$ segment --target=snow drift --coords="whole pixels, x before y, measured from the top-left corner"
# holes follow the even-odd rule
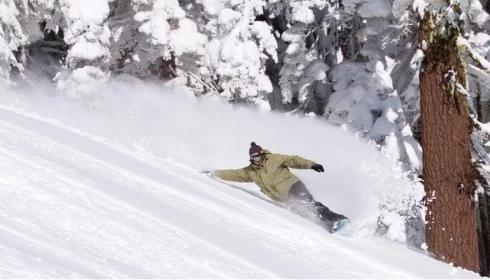
[[[351,134],[316,118],[308,118],[292,115],[277,114],[238,106],[233,106],[218,98],[212,97],[196,98],[192,93],[182,89],[162,89],[155,85],[145,85],[135,80],[99,85],[98,89],[88,86],[83,99],[70,99],[48,90],[22,95],[11,94],[3,101],[6,105],[29,114],[35,114],[50,122],[60,123],[67,127],[137,152],[146,156],[170,159],[174,162],[196,170],[227,168],[238,168],[248,165],[248,149],[251,141],[255,141],[263,147],[277,153],[296,154],[323,164],[327,172],[321,175],[311,171],[295,171],[305,182],[316,198],[335,210],[345,214],[358,224],[364,226],[369,225],[371,234],[380,214],[380,205],[390,204],[392,209],[404,210],[423,195],[422,186],[408,181],[398,167],[397,162],[382,155],[371,145],[362,142]],[[401,221],[385,221],[393,224],[391,236],[404,242],[403,229],[399,227]],[[256,186],[250,185],[247,189],[256,190]]]
[[[388,238],[405,241],[402,212],[422,195],[421,185],[408,181],[398,168],[397,164],[351,134],[317,119],[275,114],[231,105],[217,98],[197,98],[183,89],[165,89],[132,81],[107,83],[79,99],[68,98],[48,89],[27,90],[22,93],[4,92],[0,105],[0,154],[2,158],[0,181],[2,188],[0,222],[0,255],[4,261],[0,268],[0,275],[11,277],[328,277],[459,277],[474,276],[404,248],[401,243],[391,243],[372,237],[379,217],[389,226]],[[272,204],[251,184],[233,187],[211,180],[198,172],[203,169],[242,167],[248,163],[247,150],[252,140],[274,152],[300,155],[323,164],[327,172],[295,171],[307,184],[316,198],[335,210],[349,216],[354,223],[344,236],[329,235],[315,224]]]

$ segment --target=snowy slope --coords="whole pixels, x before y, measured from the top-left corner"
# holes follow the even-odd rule
[[[87,105],[79,100],[67,100],[62,97],[5,93],[0,103],[0,256],[0,277],[124,277],[143,278],[162,277],[319,278],[462,278],[479,276],[436,261],[397,242],[374,237],[370,231],[370,222],[376,214],[376,197],[409,185],[400,174],[396,174],[373,148],[359,142],[352,136],[336,128],[325,126],[325,130],[307,138],[307,131],[325,124],[318,122],[234,108],[215,100],[194,100],[185,93],[164,93],[150,88],[138,89],[126,85],[106,90]],[[299,153],[326,164],[327,174],[298,173],[307,182],[318,199],[353,218],[353,229],[343,235],[330,235],[314,224],[271,203],[251,185],[230,186],[201,175],[198,170],[202,168],[237,167],[246,163],[246,152],[250,138],[283,153]],[[378,158],[379,164],[368,166],[360,159],[371,160]],[[287,138],[285,130],[301,136]],[[320,148],[314,145],[331,141]]]

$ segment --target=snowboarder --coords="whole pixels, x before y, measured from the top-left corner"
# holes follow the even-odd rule
[[[263,193],[275,201],[283,202],[296,213],[306,217],[313,212],[329,232],[334,232],[339,230],[349,222],[347,218],[341,214],[337,214],[321,203],[315,200],[303,182],[296,176],[289,171],[289,168],[304,169],[312,169],[318,172],[324,172],[323,166],[310,160],[295,156],[276,154],[262,148],[253,141],[249,150],[250,160],[251,164],[246,167],[239,169],[235,169],[208,171],[204,171],[206,174],[217,177],[223,180],[238,182],[255,182]]]

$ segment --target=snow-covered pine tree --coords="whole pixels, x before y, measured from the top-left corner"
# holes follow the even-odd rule
[[[64,41],[64,30],[59,26],[64,24],[61,20],[62,18],[60,8],[57,2],[53,0],[47,1],[31,1],[14,1],[18,10],[18,19],[22,27],[22,31],[27,40],[24,43],[18,50],[16,56],[23,66],[24,70],[20,76],[24,82],[19,85],[28,86],[32,86],[33,82],[43,79],[52,80],[61,69],[61,65],[66,57],[68,45]]]
[[[405,115],[416,105],[417,99],[416,88],[408,89],[416,70],[404,71],[410,68],[415,68],[417,63],[414,50],[416,25],[410,22],[409,14],[400,13],[396,7],[397,1],[355,1],[343,1],[342,13],[349,15],[346,30],[349,36],[357,39],[350,39],[348,44],[344,41],[342,49],[345,54],[344,61],[332,69],[332,79],[334,91],[329,100],[327,107],[327,117],[330,122],[346,126],[351,130],[376,141],[390,154],[405,164],[406,170],[420,171],[421,149],[414,136],[411,124],[414,114]],[[405,75],[400,79],[401,74],[394,73],[403,71]],[[400,62],[406,66],[401,68]],[[358,49],[348,50],[353,47]]]
[[[208,36],[209,42],[206,47],[206,57],[204,65],[199,74],[201,79],[210,91],[215,91],[232,102],[247,102],[261,104],[267,106],[267,94],[272,91],[271,81],[265,72],[265,64],[268,59],[277,60],[276,48],[277,44],[270,26],[264,21],[258,19],[264,12],[266,1],[262,0],[245,1],[229,0],[222,0],[208,1],[190,1],[194,16],[197,9],[202,9],[200,22],[205,24],[199,29]]]
[[[268,5],[269,23],[273,26],[278,42],[278,64],[268,63],[268,74],[274,84],[274,91],[269,99],[273,109],[292,110],[324,116],[333,124],[346,125],[353,131],[373,139],[406,165],[407,170],[420,170],[421,150],[412,133],[411,119],[417,114],[410,114],[408,120],[405,115],[406,103],[417,104],[417,86],[407,90],[409,82],[395,80],[390,77],[401,56],[414,68],[418,61],[411,61],[414,54],[416,25],[404,15],[394,16],[392,4],[388,1],[367,1],[359,0],[337,1],[301,1],[278,1]],[[412,70],[409,81],[415,76],[416,70]],[[407,94],[400,97],[400,91]],[[404,98],[410,95],[416,96],[411,98]]]
[[[87,92],[85,86],[91,81],[106,80],[108,76],[109,40],[109,31],[105,23],[109,12],[108,1],[90,1],[90,3],[71,0],[62,1],[50,0],[40,0],[24,1],[17,0],[13,1],[2,1],[0,5],[5,5],[1,10],[1,14],[5,15],[4,36],[8,36],[8,41],[11,49],[17,57],[17,64],[12,61],[12,56],[7,56],[10,60],[10,67],[1,69],[22,69],[28,66],[29,76],[32,79],[40,77],[57,80],[59,89],[68,95],[75,96],[82,95]],[[62,64],[66,66],[65,70],[61,69]],[[24,80],[29,81],[29,77]]]
[[[62,72],[54,79],[58,81],[58,88],[67,95],[78,98],[93,94],[101,84],[109,79],[110,75],[109,68],[110,50],[110,31],[107,24],[107,20],[110,11],[109,4],[109,0],[101,0],[86,2],[82,2],[75,0],[67,1],[54,1],[60,7],[55,7],[54,11],[61,14],[58,28],[64,29],[64,40],[69,46],[67,53],[65,65],[70,71]]]
[[[11,78],[11,73],[14,71],[19,72],[23,70],[23,67],[21,57],[16,58],[15,53],[20,54],[21,49],[27,43],[27,38],[23,33],[21,25],[18,20],[19,12],[14,2],[12,1],[0,1],[0,85],[7,86],[12,85]]]
[[[112,3],[112,14],[109,21],[113,36],[111,36],[112,54],[111,67],[115,73],[123,73],[144,78],[155,76],[162,80],[169,80],[179,77],[185,78],[197,72],[202,62],[202,58],[204,54],[204,46],[207,41],[205,36],[198,32],[196,24],[186,16],[185,12],[180,6],[178,1],[156,0],[149,1],[137,0],[120,0]],[[192,61],[191,66],[188,61]]]
[[[339,11],[340,1],[323,1],[311,0],[306,1],[292,0],[288,1],[277,1],[270,4],[267,12],[269,16],[268,22],[273,26],[278,44],[278,63],[268,62],[268,72],[273,84],[274,90],[269,99],[272,108],[285,111],[295,110],[305,113],[313,113],[320,116],[324,116],[326,104],[331,93],[329,70],[341,60],[339,47],[340,27],[342,20]]]
[[[420,24],[420,47],[424,52],[423,68],[420,74],[422,123],[422,145],[424,149],[424,178],[427,195],[427,243],[430,251],[438,258],[481,273],[488,274],[488,238],[483,234],[488,233],[488,197],[480,194],[480,218],[475,210],[476,200],[477,178],[488,189],[488,180],[483,168],[477,168],[476,161],[488,165],[488,156],[480,146],[481,132],[476,119],[477,110],[474,109],[471,91],[474,86],[468,86],[467,65],[468,58],[472,58],[480,68],[481,74],[487,74],[485,66],[488,62],[478,56],[465,38],[473,34],[473,25],[486,17],[480,6],[470,5],[464,1],[441,1],[427,6]],[[480,234],[478,239],[477,228]],[[451,137],[445,137],[448,133]]]

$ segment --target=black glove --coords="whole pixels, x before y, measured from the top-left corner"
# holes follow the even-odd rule
[[[315,163],[315,164],[312,165],[311,168],[312,169],[318,172],[324,172],[324,169],[322,165],[320,164]]]

